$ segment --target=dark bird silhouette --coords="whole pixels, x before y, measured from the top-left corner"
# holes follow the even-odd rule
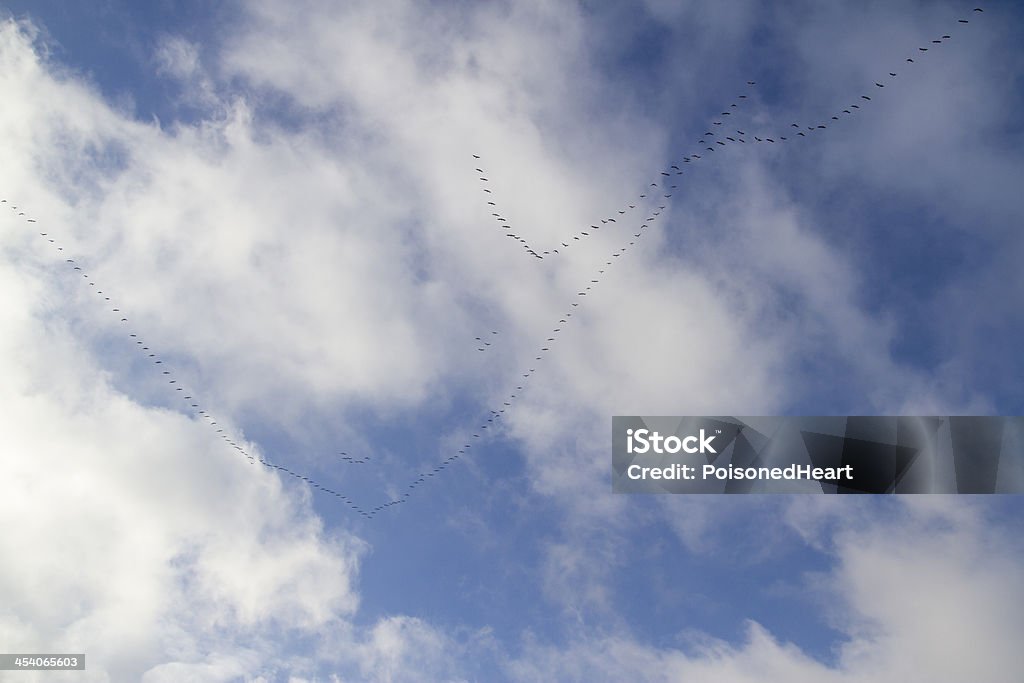
[[[882,84],[877,82],[875,84],[876,86],[881,88],[886,87]]]

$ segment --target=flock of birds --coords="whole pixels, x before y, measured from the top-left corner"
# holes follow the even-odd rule
[[[808,125],[798,122],[791,123],[788,129],[774,133],[754,135],[738,129],[727,129],[726,117],[733,116],[748,98],[747,94],[740,94],[712,122],[712,129],[706,131],[696,142],[697,147],[669,164],[668,168],[663,170],[634,198],[618,208],[613,215],[607,216],[558,240],[556,245],[544,249],[531,245],[523,235],[516,232],[505,214],[500,210],[489,174],[484,170],[480,154],[471,155],[478,165],[474,170],[480,174],[478,180],[483,183],[486,202],[498,229],[505,231],[504,235],[517,242],[530,257],[541,260],[563,254],[576,244],[596,234],[598,230],[614,228],[624,224],[627,215],[636,210],[642,200],[661,194],[661,199],[670,199],[677,187],[673,178],[696,170],[697,165],[725,147],[749,144],[775,145],[818,134],[845,118],[854,116],[874,100],[869,94],[861,94],[858,99],[822,120]],[[930,42],[937,45],[952,39],[952,35],[944,34]],[[895,79],[899,74],[895,71],[889,71],[887,80]],[[879,89],[886,88],[886,83],[875,81],[874,86]],[[916,64],[914,57],[906,57],[904,64]],[[928,52],[930,48],[922,46],[916,49],[921,53]],[[969,24],[969,19],[957,19],[959,24]],[[981,13],[984,9],[977,7],[974,12]],[[757,84],[753,81],[747,81],[749,87]]]
[[[659,177],[640,193],[638,197],[617,210],[617,217],[613,215],[600,219],[595,223],[568,235],[558,242],[561,248],[553,246],[539,252],[521,235],[515,232],[513,227],[499,209],[493,191],[489,185],[491,181],[484,175],[480,175],[478,180],[484,183],[483,192],[487,194],[486,202],[498,229],[504,231],[505,236],[517,241],[529,256],[542,260],[568,251],[574,244],[594,235],[605,226],[605,230],[626,224],[628,214],[642,208],[643,201],[655,198],[660,193],[663,200],[670,199],[678,186],[670,178],[683,175],[683,171],[677,164],[701,159],[701,155],[693,154],[670,166],[671,171],[661,171]],[[742,93],[719,116],[731,116],[749,96]],[[652,221],[650,217],[637,228],[642,231]],[[481,155],[472,154],[477,163],[482,163]],[[483,168],[477,166],[474,171],[484,174]],[[753,81],[747,81],[749,87],[757,84]],[[721,121],[715,121],[712,125],[722,125]],[[710,131],[704,135],[715,135]],[[640,233],[635,233],[634,237],[639,237]],[[700,143],[705,144],[702,136]],[[659,211],[666,207],[660,206]]]
[[[253,464],[259,464],[305,483],[313,488],[338,499],[364,518],[371,519],[390,508],[407,502],[419,488],[438,476],[470,451],[482,439],[493,433],[499,421],[513,406],[537,371],[536,365],[550,354],[559,336],[570,322],[574,311],[583,301],[573,301],[561,315],[535,357],[522,369],[521,378],[501,401],[501,405],[488,410],[487,417],[471,431],[464,444],[432,468],[419,473],[406,485],[402,493],[374,506],[361,506],[349,496],[334,490],[305,475],[251,453],[248,448],[231,437],[227,431],[183,384],[172,368],[133,329],[127,317],[114,301],[74,259],[67,258],[63,248],[49,232],[39,232],[40,236],[55,248],[69,268],[85,281],[117,317],[127,335],[181,401],[211,428],[218,437]],[[725,131],[725,120],[747,97],[743,95],[724,109],[712,126],[697,142],[703,148],[691,152],[665,170],[634,199],[617,211],[621,218],[647,203],[651,210],[623,245],[611,253],[576,297],[587,297],[617,259],[627,252],[666,209],[676,187],[670,179],[684,174],[684,164],[698,164],[719,149],[732,145],[753,144],[780,144],[828,130],[829,121],[840,121],[845,116],[852,116],[873,100],[866,94],[825,121],[810,125],[792,124],[787,134],[751,135],[742,131]],[[538,251],[513,229],[497,208],[492,188],[485,186],[483,190],[498,225],[523,246],[529,256],[540,259],[563,253],[570,245],[592,235],[587,230],[581,230],[558,242],[563,247]],[[28,224],[36,224],[37,220],[3,197],[0,202]],[[346,464],[364,464],[370,460],[370,455],[358,458],[341,451],[337,456]],[[491,340],[500,333],[492,329],[489,336],[477,337],[479,352],[492,346]],[[613,216],[600,221],[602,226],[615,227],[626,224]],[[483,172],[479,155],[473,154],[482,182],[490,182]],[[931,42],[938,45],[951,39],[951,35],[945,34]],[[889,71],[889,79],[896,78],[897,72]],[[885,88],[885,83],[875,82],[877,88]],[[589,230],[603,229],[595,223]],[[958,19],[959,24],[969,23],[967,19]],[[919,52],[927,52],[930,48],[920,47]],[[907,58],[906,63],[915,63],[914,58]]]
[[[506,231],[505,236],[516,241],[531,258],[542,259],[563,254],[576,244],[594,235],[597,230],[607,230],[627,226],[627,217],[658,192],[662,193],[658,199],[669,200],[677,186],[673,177],[695,172],[702,161],[707,162],[713,153],[728,147],[750,144],[779,145],[828,130],[829,126],[867,109],[874,100],[870,95],[861,94],[858,99],[820,121],[807,125],[796,122],[790,124],[789,129],[776,133],[754,135],[738,129],[734,131],[721,128],[726,125],[725,117],[732,116],[739,111],[748,95],[740,93],[711,123],[712,130],[706,131],[696,142],[697,147],[674,161],[633,198],[626,202],[613,214],[559,240],[562,249],[555,247],[539,251],[522,236],[514,231],[506,216],[498,208],[497,199],[490,178],[483,175],[478,178],[484,185],[485,200],[498,229]],[[633,239],[638,240],[666,207],[661,204],[639,224],[634,226]],[[547,345],[538,349],[541,354],[547,353],[566,321],[561,318],[545,341]],[[600,268],[583,291],[577,292],[576,296],[586,296],[607,272]],[[488,351],[492,345],[476,336],[478,353]],[[944,34],[930,42],[939,45],[952,38],[950,34]],[[895,71],[887,71],[889,80],[895,79],[899,74]],[[473,153],[474,163],[482,165],[481,156]],[[886,88],[885,84],[875,80],[874,85],[878,89]],[[616,258],[626,251],[624,247],[611,255]],[[904,63],[916,63],[913,57],[907,57]],[[929,48],[920,46],[917,52],[928,52]],[[484,174],[484,169],[477,165],[474,171]],[[959,18],[958,23],[967,24],[969,20]],[[746,86],[753,87],[756,81],[747,81]],[[629,241],[626,247],[633,246],[636,241]],[[974,12],[980,13],[984,10],[979,7]],[[613,263],[605,261],[605,267]],[[566,312],[562,318],[572,315]]]

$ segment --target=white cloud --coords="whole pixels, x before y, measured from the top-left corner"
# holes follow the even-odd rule
[[[195,75],[201,68],[198,45],[180,36],[166,36],[159,44],[154,56],[157,62],[158,71],[182,79],[187,79]]]
[[[164,409],[142,407],[111,387],[107,377],[65,325],[40,316],[51,291],[38,274],[26,275],[6,261],[0,271],[7,302],[0,310],[4,365],[0,401],[4,406],[0,436],[0,462],[5,473],[0,501],[0,522],[8,529],[0,543],[0,601],[6,606],[0,620],[0,636],[11,650],[86,652],[95,677],[105,671],[116,679],[133,678],[170,648],[189,658],[218,657],[225,630],[261,640],[274,629],[315,629],[353,614],[358,604],[353,585],[364,544],[340,529],[325,532],[299,491],[285,489],[277,477],[249,466],[194,420]],[[250,663],[273,654],[272,645],[263,654],[249,654]]]
[[[178,105],[185,103],[205,109],[216,109],[220,103],[215,84],[203,65],[199,45],[180,36],[167,35],[160,38],[153,55],[156,73],[177,81],[181,89],[181,93],[174,101]]]
[[[1024,631],[1024,618],[1016,607],[1024,597],[1024,550],[1009,528],[994,526],[982,507],[945,498],[892,504],[887,511],[850,515],[850,506],[834,500],[814,499],[815,517],[829,521],[831,539],[825,546],[835,565],[822,576],[807,576],[803,583],[818,594],[818,603],[833,616],[832,625],[844,635],[833,664],[819,662],[791,643],[782,642],[758,623],[750,623],[741,643],[690,638],[682,648],[660,648],[621,634],[580,638],[567,648],[532,643],[520,658],[509,664],[509,674],[516,680],[630,680],[663,681],[694,680],[713,682],[772,681],[914,682],[980,680],[1008,683],[1015,680],[1024,663],[1018,643]]]

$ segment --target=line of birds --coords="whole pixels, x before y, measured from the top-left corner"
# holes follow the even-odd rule
[[[712,129],[705,132],[696,142],[700,149],[685,155],[670,164],[668,169],[660,171],[654,181],[649,183],[636,199],[630,200],[617,210],[618,217],[624,216],[636,209],[641,200],[658,191],[664,191],[663,198],[669,200],[677,187],[669,178],[684,175],[685,164],[695,164],[724,147],[745,144],[750,141],[754,144],[774,144],[787,141],[826,129],[830,123],[855,114],[872,101],[871,95],[861,94],[859,100],[830,115],[828,119],[806,126],[796,122],[790,125],[795,131],[756,135],[749,134],[742,130],[728,131],[713,128],[727,125],[723,118],[733,115],[748,95],[740,95],[719,114],[721,120],[712,121]],[[594,231],[615,226],[618,221],[614,216],[600,219],[599,224],[592,224],[586,229],[581,229],[558,241],[561,248],[555,247],[539,251],[520,234],[514,231],[506,216],[499,208],[493,191],[489,185],[491,181],[484,169],[480,155],[472,154],[473,159],[479,164],[474,170],[481,174],[478,179],[484,183],[483,191],[489,209],[498,229],[506,231],[505,236],[518,242],[527,254],[537,259],[563,254],[575,244],[592,235]],[[931,41],[932,44],[941,44],[953,37],[948,34],[942,36]],[[889,80],[898,76],[897,71],[888,71]],[[874,85],[878,88],[886,88],[884,83],[875,80]],[[969,24],[969,19],[957,19],[959,24]],[[919,47],[918,52],[929,52],[929,47]],[[912,57],[907,57],[904,63],[916,63]],[[756,86],[756,81],[748,81],[747,86]],[[984,9],[977,7],[974,12],[981,13]]]
[[[703,150],[713,152],[720,147],[726,147],[733,145],[746,144],[749,138],[753,144],[763,144],[770,145],[786,143],[800,137],[807,137],[809,133],[827,130],[829,121],[838,121],[845,116],[850,116],[866,107],[868,102],[873,102],[872,98],[867,95],[861,95],[860,99],[865,103],[863,106],[855,102],[832,115],[826,121],[805,126],[795,122],[789,127],[797,129],[794,138],[788,131],[778,134],[751,135],[737,129],[735,137],[729,134],[722,134],[720,130],[718,136],[711,130],[704,133],[696,143],[705,146]],[[696,152],[681,158],[681,164],[695,164],[705,158]],[[572,237],[569,243],[561,242],[562,246],[566,248],[583,237],[587,237],[591,234],[585,231],[581,231]],[[620,214],[636,209],[640,201],[647,197],[647,191],[640,194],[636,204],[631,203],[626,205],[627,210],[619,210]],[[639,232],[632,234],[638,239],[653,217],[649,218],[638,226]],[[534,251],[522,237],[510,234],[523,244],[532,255],[538,255]],[[945,34],[931,42],[941,44],[945,41],[951,39],[951,35]],[[675,170],[677,175],[682,175],[682,171],[676,163],[669,167]],[[896,78],[899,73],[889,70],[888,75],[890,79]],[[878,88],[884,88],[885,84],[875,81],[874,85]],[[722,121],[712,121],[712,126],[723,125]],[[957,23],[966,24],[970,22],[966,19],[959,19]],[[491,213],[501,220],[506,220],[497,213]],[[670,176],[669,172],[661,171],[661,176]],[[757,84],[753,81],[747,81],[749,87]],[[983,8],[975,8],[974,12],[983,12]],[[480,155],[473,154],[474,159],[480,160]],[[913,58],[907,58],[906,62],[914,63]],[[495,206],[494,201],[488,201],[489,206]],[[478,347],[477,351],[486,351],[486,348]],[[566,249],[561,252],[555,249],[552,253],[564,253]],[[593,279],[590,284],[596,284],[599,280]],[[657,187],[657,183],[651,183],[649,187]],[[665,199],[671,200],[671,195],[666,195]],[[723,115],[728,115],[729,111],[722,111]],[[710,146],[711,141],[719,147]],[[927,47],[917,49],[927,51]],[[723,140],[713,139],[720,136]],[[737,106],[735,102],[729,108]],[[690,171],[697,169],[695,165]],[[665,209],[661,205],[658,210]],[[591,228],[599,228],[595,224]],[[550,254],[545,250],[544,255]],[[655,212],[652,216],[658,216]],[[607,223],[607,219],[601,223]],[[582,291],[577,295],[583,295]],[[475,340],[480,341],[479,336]],[[614,218],[609,221],[615,222]],[[674,185],[670,188],[675,189]]]
[[[572,311],[567,311],[551,331],[551,335],[545,341],[546,346],[542,346],[538,351],[539,355],[534,358],[539,362],[552,348],[558,336],[563,330],[563,326],[567,324],[572,315]],[[642,223],[638,227],[639,232],[633,234],[634,239],[629,240],[627,244],[612,254],[613,258],[620,257],[642,237],[647,226],[654,221],[661,211],[665,209],[666,205],[661,205]],[[599,283],[602,276],[607,272],[601,267],[582,291],[577,292],[576,297],[588,296],[594,285]],[[499,411],[491,411],[494,420],[499,418],[500,414],[511,408],[512,404],[519,395],[511,391]],[[772,137],[751,136],[755,143],[764,142],[768,144],[773,144],[777,141]],[[809,126],[807,130],[827,130],[827,124],[818,124],[814,126]],[[742,138],[734,139],[730,136],[725,136],[730,143],[742,144],[746,141]],[[528,372],[522,375],[524,383],[532,376],[535,370],[531,368]],[[939,39],[932,42],[937,43],[950,39],[950,35],[944,35]],[[699,155],[692,155],[688,158],[684,158],[684,163],[690,163],[691,158],[700,159]],[[789,140],[788,136],[778,135],[778,140],[783,143]],[[704,137],[709,137],[714,135],[711,131],[701,138],[700,143],[705,142]],[[604,263],[605,268],[612,266],[614,261],[609,260]],[[862,100],[871,101],[870,96],[862,95]],[[890,78],[894,78],[898,75],[894,72],[889,72]],[[571,307],[579,307],[579,302],[571,303]],[[520,391],[525,387],[521,385],[516,387],[516,391]],[[958,23],[969,23],[964,19],[959,19]],[[798,133],[798,137],[806,137],[802,131]],[[883,88],[883,84],[876,82],[876,87]],[[859,105],[853,104],[852,109],[859,109]],[[742,131],[738,131],[738,135],[746,135]],[[718,142],[721,147],[727,143]],[[419,480],[415,483],[423,483],[423,480]],[[799,128],[799,123],[792,126]],[[833,116],[833,120],[837,120],[837,116]],[[979,8],[974,11],[984,11]],[[479,154],[473,157],[479,159]],[[747,83],[754,86],[753,82]],[[850,113],[847,109],[843,112]],[[473,437],[479,437],[475,433]],[[912,58],[907,60],[913,62]],[[711,151],[715,149],[708,147]],[[480,351],[485,350],[479,347]],[[665,198],[670,200],[670,196]],[[459,451],[460,455],[464,451]]]
[[[325,486],[307,476],[283,466],[273,463],[259,455],[255,456],[239,443],[230,437],[209,412],[202,408],[199,403],[178,381],[174,373],[165,362],[130,329],[128,319],[107,294],[100,290],[93,279],[72,259],[65,259],[65,263],[80,274],[105,302],[110,302],[111,312],[116,313],[139,351],[156,366],[169,385],[196,414],[203,418],[216,434],[236,451],[247,458],[250,464],[259,464],[304,482],[313,488],[339,499],[364,518],[371,519],[386,510],[406,502],[418,488],[437,476],[473,448],[473,439],[485,438],[493,433],[497,422],[509,411],[536,371],[536,368],[529,368],[522,374],[522,378],[503,400],[501,408],[488,410],[489,416],[476,429],[463,445],[433,468],[415,475],[402,494],[376,506],[361,506],[348,496]],[[638,230],[626,244],[612,253],[592,278],[589,285],[577,293],[577,297],[587,296],[605,273],[609,267],[642,237],[648,225],[654,223],[667,205],[660,205],[638,226]],[[551,352],[559,334],[563,331],[581,302],[572,302],[569,310],[561,315],[534,360],[541,361]],[[7,204],[14,213],[28,223],[37,224],[35,220],[5,199],[0,199],[0,203]],[[357,464],[366,463],[371,457],[356,458],[341,451],[340,456],[342,461]],[[38,233],[64,255],[64,250],[48,232]],[[754,136],[755,142],[773,142],[776,140]],[[807,128],[816,130],[827,129],[824,125]],[[950,36],[944,35],[937,43],[948,40]],[[785,141],[789,139],[778,135],[779,140]],[[958,23],[969,23],[964,19],[959,19]],[[862,96],[866,102],[871,100],[868,96]],[[890,77],[896,77],[895,72],[890,72]],[[982,8],[976,8],[975,12],[982,12]],[[885,85],[875,83],[879,88]],[[928,48],[919,48],[925,52]]]
[[[254,456],[241,444],[229,435],[224,426],[220,424],[210,412],[201,406],[198,399],[193,396],[194,392],[186,390],[172,368],[129,326],[129,320],[107,292],[99,288],[94,280],[75,259],[65,258],[64,262],[73,271],[77,271],[93,290],[110,308],[110,312],[117,314],[120,324],[125,326],[126,333],[140,353],[153,364],[163,379],[181,400],[213,430],[215,434],[234,450],[246,457],[250,464],[258,464],[277,470],[341,500],[357,513],[368,518],[387,508],[405,501],[394,499],[371,508],[360,506],[348,496],[322,485],[309,477],[272,462],[259,455]],[[29,216],[5,198],[0,198],[0,204],[6,204],[19,217],[24,219],[26,223],[37,224],[37,220]],[[339,455],[342,461],[354,464],[361,464],[370,460],[369,454],[361,458],[353,457],[342,451]],[[63,249],[49,232],[38,233],[62,255],[66,256]]]
[[[471,433],[471,439],[481,439],[493,434],[498,421],[511,409],[537,371],[537,367],[528,367],[521,375],[514,389],[501,399],[501,406],[496,409],[492,408],[488,410],[488,416]],[[420,474],[408,484],[402,495],[405,500],[418,488],[453,464],[472,449],[474,443],[470,440],[429,471]],[[548,353],[552,352],[555,341],[574,314],[572,309],[579,306],[581,302],[572,302],[569,310],[563,313],[551,331],[552,336],[547,339],[534,357],[534,361],[542,361]],[[662,205],[648,218],[634,237],[639,238],[646,226],[657,219],[666,206]],[[631,239],[628,244],[613,252],[609,259],[621,257],[636,241]],[[579,297],[585,296],[600,279],[596,276],[584,290],[577,293]],[[597,275],[606,274],[606,268],[613,265],[614,260],[607,260]]]
[[[399,501],[408,500],[415,490],[424,485],[443,471],[472,449],[473,445],[472,439],[486,438],[489,434],[493,434],[497,422],[509,411],[525,389],[536,371],[536,367],[530,367],[521,374],[521,380],[503,399],[498,409],[489,409],[489,416],[475,428],[467,442],[433,468],[418,475],[408,484]],[[614,259],[623,256],[643,235],[647,227],[655,222],[667,206],[663,204],[658,206],[636,229],[627,243],[612,253],[591,279],[589,284],[576,294],[577,298],[587,296],[606,273],[607,269],[615,263]],[[550,335],[536,353],[533,361],[541,361],[551,352],[558,337],[573,316],[573,309],[579,307],[581,302],[572,302],[568,311],[564,312],[551,330]],[[557,251],[537,253],[522,237],[512,233],[508,235],[521,243],[530,255],[540,259]],[[752,136],[755,143],[775,144],[775,138],[767,136]],[[745,139],[725,135],[727,143],[716,141],[721,147],[728,143],[743,144]],[[703,158],[698,154],[694,153],[682,159],[682,163],[692,163]],[[484,350],[491,345],[481,337],[476,339],[483,344],[477,350]],[[827,129],[827,124],[818,124],[808,129],[813,131]],[[710,131],[701,138],[700,143],[706,142],[705,138],[712,137],[714,133]],[[371,518],[377,514],[378,508],[374,508],[366,515]],[[630,210],[636,209],[640,202],[627,205]],[[662,197],[666,200],[671,200],[672,193],[667,193]],[[640,199],[646,199],[649,191],[640,194]],[[789,137],[780,135],[778,139],[784,142]],[[483,188],[487,194],[494,194],[489,188]],[[585,231],[580,231],[579,236],[589,236]],[[723,125],[723,122],[714,121],[712,125]],[[869,102],[871,98],[865,95],[861,98]],[[949,39],[949,36],[943,36],[938,42]],[[481,176],[483,182],[490,182],[485,176]],[[682,175],[682,170],[676,167],[677,174]],[[757,84],[752,81],[748,81],[749,87]],[[480,155],[473,154],[474,158],[479,161]],[[669,177],[669,173],[663,171],[661,175]],[[729,109],[735,108],[731,106],[722,114],[727,115]],[[859,105],[853,105],[851,109],[859,109]],[[652,183],[651,187],[659,187],[658,183]],[[618,222],[613,218],[604,222]],[[567,242],[562,242],[563,248],[568,247]],[[895,72],[889,72],[891,77],[896,77]],[[491,335],[497,335],[498,331],[492,330]],[[968,23],[967,20],[961,19],[959,23]],[[747,135],[741,131],[736,132],[742,136]],[[711,152],[715,151],[713,147],[707,147]],[[876,82],[877,87],[885,86]],[[504,218],[500,214],[495,218]],[[744,95],[739,99],[747,99]],[[495,207],[497,203],[488,205]],[[503,220],[499,224],[508,223]],[[983,11],[978,7],[977,12]],[[511,228],[505,225],[500,227]],[[625,210],[619,212],[624,214]]]
[[[272,462],[259,455],[254,455],[231,437],[210,412],[201,407],[197,399],[192,396],[179,381],[173,370],[129,327],[126,334],[156,367],[161,375],[187,405],[193,409],[222,440],[247,459],[250,464],[259,464],[282,472],[342,501],[358,514],[367,519],[371,519],[388,508],[406,502],[417,488],[438,475],[472,449],[473,442],[466,443],[430,470],[421,472],[407,485],[402,495],[373,507],[359,505],[350,497],[325,486],[308,476]],[[495,424],[512,406],[537,368],[528,368],[522,375],[521,382],[503,399],[501,408],[489,410],[489,417],[476,427],[471,439],[485,438],[490,433],[494,433]],[[122,311],[103,290],[98,289],[95,282],[74,259],[64,259],[73,270],[81,272],[82,276],[111,307],[110,311],[120,316],[124,315]],[[361,464],[369,461],[370,455],[355,459],[346,452],[340,452],[341,461],[353,464]],[[572,316],[572,309],[565,312],[551,333],[557,335]],[[539,361],[551,351],[555,337],[547,339],[548,345],[540,349],[534,360]],[[61,252],[65,251],[48,232],[39,232],[41,236]],[[29,223],[38,223],[12,204],[10,208]],[[630,241],[628,245],[617,250],[612,256],[619,257],[635,242]],[[647,220],[653,222],[665,207],[664,204]],[[577,296],[584,296],[592,287],[588,286]],[[119,317],[122,324],[128,324],[127,317]],[[604,265],[611,266],[614,262],[609,259]],[[579,303],[573,302],[571,308],[579,307]],[[9,203],[4,197],[0,203]],[[594,285],[600,280],[593,279]]]
[[[556,246],[538,252],[522,235],[515,232],[508,220],[499,209],[492,189],[487,184],[491,182],[484,170],[481,156],[473,153],[472,158],[480,165],[473,169],[481,174],[477,179],[484,183],[483,191],[497,229],[504,231],[504,235],[520,244],[527,254],[542,261],[545,257],[563,254],[576,242],[580,242],[604,227],[606,229],[616,227],[626,220],[625,216],[636,211],[643,203],[645,199],[657,199],[656,195],[661,191],[663,199],[670,199],[678,186],[665,179],[674,175],[669,171],[661,171],[659,177],[635,198],[616,210],[618,218],[614,215],[602,218],[585,229],[580,229],[559,241],[560,247]],[[720,116],[730,116],[748,99],[748,95],[741,94],[721,112]],[[676,162],[670,166],[676,176],[682,176],[683,172]],[[757,84],[753,81],[747,81],[749,87]],[[720,121],[713,125],[720,125]]]

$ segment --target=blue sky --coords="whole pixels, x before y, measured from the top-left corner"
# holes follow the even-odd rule
[[[262,2],[246,3],[0,3],[0,134],[5,142],[0,214],[1,466],[0,522],[15,530],[0,546],[0,650],[88,652],[87,680],[611,680],[798,681],[1015,680],[1024,620],[1007,607],[1024,599],[1023,508],[1017,497],[832,500],[780,496],[712,498],[613,496],[607,475],[612,414],[1022,414],[1024,280],[1021,276],[1021,10],[1012,3],[986,4],[982,14],[961,3],[556,3]],[[251,465],[216,429],[243,449],[370,506],[401,498],[412,480],[462,449],[462,456],[372,521],[290,475]],[[564,252],[538,261],[496,227],[495,210],[529,243]],[[214,417],[217,426],[178,399],[181,385]],[[968,648],[946,625],[963,624],[979,635]]]

